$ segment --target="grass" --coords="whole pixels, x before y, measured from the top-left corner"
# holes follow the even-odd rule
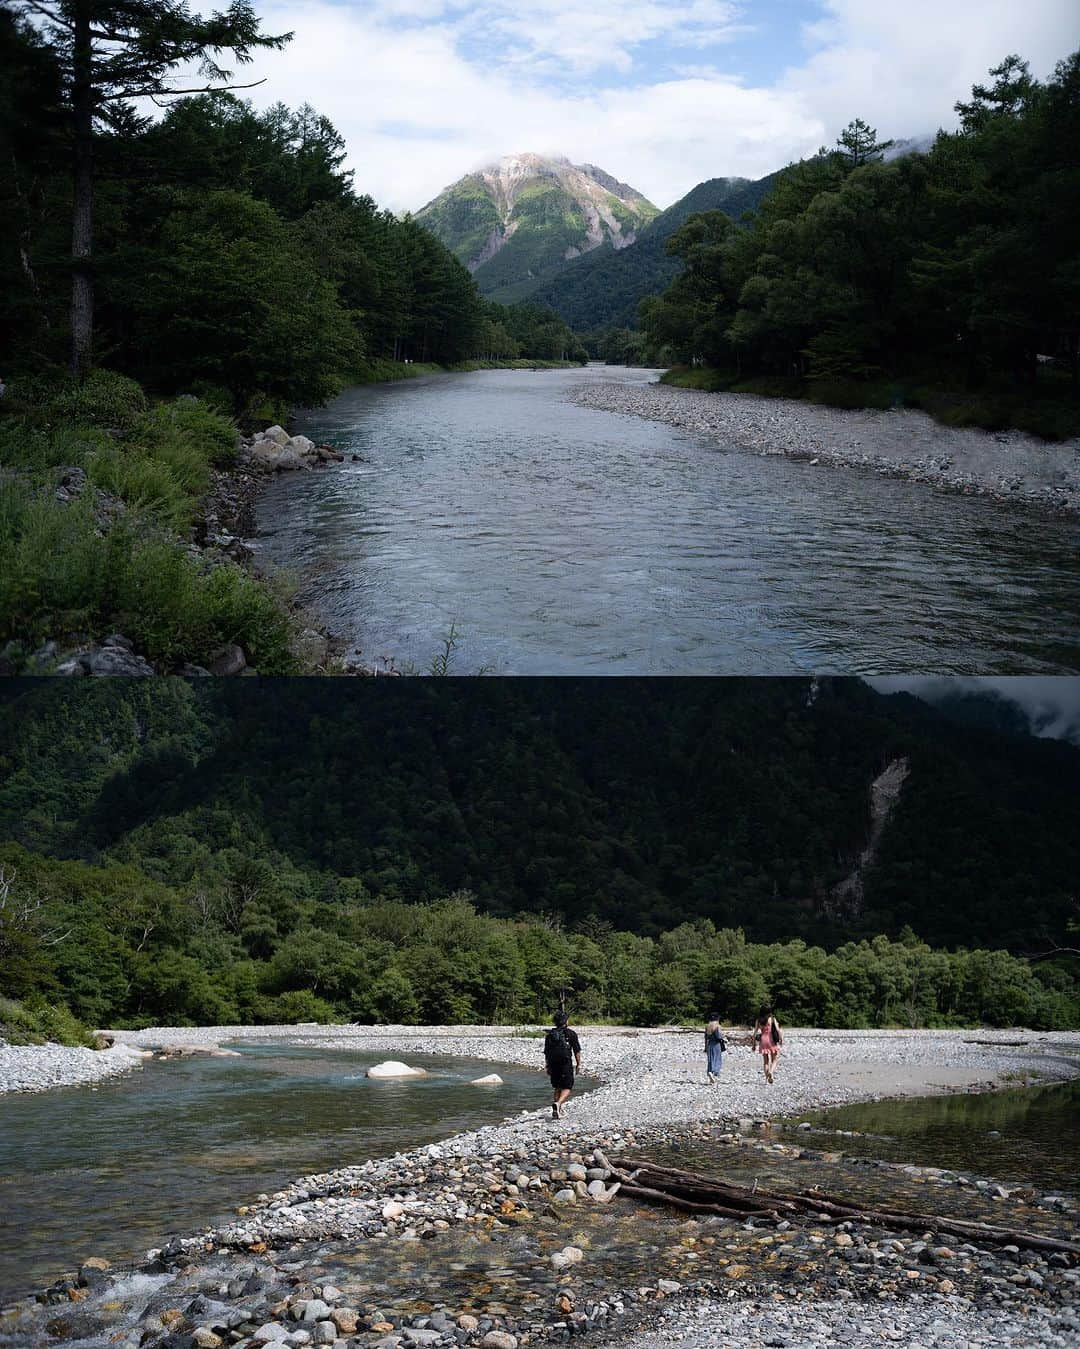
[[[941,424],[959,427],[973,427],[989,431],[1019,430],[1049,441],[1060,441],[1080,436],[1080,404],[1069,395],[1066,381],[1046,376],[1038,389],[1007,389],[972,391],[931,384],[925,378],[815,381],[798,377],[764,376],[742,378],[734,371],[700,367],[674,367],[661,375],[661,384],[713,392],[747,393],[765,397],[798,399],[842,409],[884,409],[904,406],[922,409]]]
[[[0,1039],[12,1045],[40,1045],[47,1041],[67,1046],[94,1047],[95,1042],[91,1030],[80,1021],[63,1004],[50,1004],[39,996],[24,1003],[0,995]]]
[[[0,464],[14,471],[0,478],[0,644],[11,643],[6,658],[16,671],[42,642],[52,639],[64,646],[98,639],[122,631],[159,670],[189,663],[207,666],[221,646],[242,645],[250,665],[267,674],[298,673],[290,648],[294,627],[284,593],[230,562],[212,563],[188,552],[184,539],[216,467],[227,465],[236,453],[236,425],[202,401],[187,397],[151,405],[132,381],[100,371],[74,392],[68,382],[22,381],[0,420]],[[56,499],[59,466],[82,468],[91,486],[67,504]],[[123,510],[106,513],[96,509],[96,488],[123,502]]]

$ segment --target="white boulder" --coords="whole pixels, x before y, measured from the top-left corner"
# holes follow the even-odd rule
[[[290,438],[289,434],[279,425],[273,425],[261,433],[261,439],[274,441],[280,446],[284,446],[289,443]]]
[[[488,1075],[471,1080],[471,1085],[477,1085],[490,1086],[503,1085],[503,1080],[496,1072]]]
[[[315,449],[314,442],[302,435],[297,435],[288,439],[285,447],[302,457],[311,455]]]
[[[406,1078],[428,1076],[426,1070],[412,1067],[400,1061],[387,1061],[369,1067],[366,1072],[368,1078],[383,1079]]]

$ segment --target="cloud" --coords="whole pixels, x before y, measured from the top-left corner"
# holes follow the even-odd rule
[[[447,5],[426,24],[389,22],[384,5],[365,7],[269,0],[258,7],[268,32],[294,30],[295,38],[281,54],[261,54],[253,69],[268,82],[250,95],[258,107],[280,100],[294,106],[310,100],[345,136],[358,187],[394,210],[418,209],[453,180],[503,154],[524,151],[564,154],[576,162],[594,162],[665,206],[710,175],[761,176],[788,159],[816,149],[826,128],[807,114],[799,95],[745,86],[734,77],[696,75],[627,85],[582,80],[569,87],[545,81],[543,67],[522,58],[527,51],[553,56],[570,6],[549,5],[550,33],[534,21],[513,31],[507,18],[499,60],[484,61],[468,54],[468,35]],[[662,7],[646,4],[623,6],[606,0],[594,9],[588,23],[588,40],[570,48],[564,73],[589,51],[625,55],[658,26]],[[696,31],[691,16],[731,10],[731,6],[676,5],[677,33],[689,42]],[[495,7],[509,16],[510,5]]]
[[[1043,79],[1078,44],[1077,0],[904,0],[899,5],[871,0],[822,0],[824,18],[802,25],[808,60],[783,75],[778,86],[798,95],[833,129],[859,115],[874,124],[884,136],[906,136],[955,126],[954,102],[969,95],[972,84],[985,80],[988,70],[1013,52],[1029,60],[1035,74]]]
[[[800,29],[806,60],[767,76],[769,34],[746,26],[771,12],[768,1],[702,0],[598,0],[586,6],[572,0],[381,0],[360,4],[315,0],[261,0],[257,7],[268,31],[294,30],[295,40],[280,54],[261,53],[253,69],[268,82],[250,95],[256,104],[312,102],[345,136],[358,187],[394,210],[417,209],[461,175],[504,154],[530,150],[598,164],[665,207],[706,177],[761,176],[826,144],[854,115],[869,118],[884,135],[911,135],[952,120],[951,104],[1010,49],[1030,56],[1037,74],[1045,74],[1075,38],[1075,0],[907,0],[897,7],[874,0],[821,0],[818,20]],[[753,82],[740,72],[759,71]]]
[[[1062,676],[969,677],[959,676],[894,676],[869,678],[867,682],[881,693],[907,692],[933,704],[957,694],[988,694],[997,696],[1020,707],[1027,716],[1032,734],[1042,738],[1064,739],[1080,746],[1080,677]]]

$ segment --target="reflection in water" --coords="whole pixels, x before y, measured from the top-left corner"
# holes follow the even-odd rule
[[[485,666],[499,673],[741,673],[1059,672],[1080,670],[1080,580],[1076,525],[857,471],[834,470],[718,449],[715,443],[644,420],[591,410],[562,401],[564,389],[585,379],[651,379],[650,373],[580,370],[567,372],[489,371],[355,389],[301,422],[302,431],[346,451],[348,462],[325,472],[284,476],[269,487],[259,511],[262,556],[298,577],[303,597],[372,661],[387,653],[426,671],[452,622],[462,635],[455,668],[465,674]]]
[[[800,1116],[822,1129],[856,1131],[878,1137],[848,1137],[822,1142],[820,1134],[809,1136],[814,1146],[835,1146],[852,1155],[880,1157],[887,1160],[953,1169],[1006,1181],[1024,1181],[1045,1190],[1080,1193],[1080,1078],[1067,1083],[1043,1088],[963,1094],[855,1104]]]
[[[234,1207],[303,1175],[384,1156],[546,1103],[545,1080],[536,1072],[500,1067],[505,1086],[494,1090],[471,1087],[468,1080],[492,1071],[490,1063],[411,1056],[411,1061],[430,1070],[427,1079],[373,1082],[362,1075],[375,1056],[280,1045],[244,1045],[241,1059],[194,1059],[147,1064],[129,1076],[101,1084],[4,1098],[0,1137],[0,1298],[26,1293],[94,1254],[114,1259],[137,1256],[169,1234],[228,1219]]]

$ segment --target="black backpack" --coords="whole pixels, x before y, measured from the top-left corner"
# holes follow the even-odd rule
[[[546,1064],[550,1070],[560,1069],[564,1070],[571,1067],[573,1058],[572,1050],[564,1030],[559,1027],[554,1027],[546,1033],[544,1050]]]

